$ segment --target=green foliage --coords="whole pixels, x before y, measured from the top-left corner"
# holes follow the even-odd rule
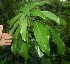
[[[1,11],[2,11],[0,19],[1,21],[0,23],[2,24],[4,23],[5,25],[4,26],[8,28],[5,28],[4,33],[6,29],[6,32],[10,32],[8,33],[13,36],[13,40],[11,48],[11,51],[15,54],[16,58],[20,58],[21,59],[18,61],[21,63],[13,63],[16,64],[21,64],[25,62],[22,62],[25,60],[26,61],[27,59],[28,64],[47,64],[45,63],[52,64],[60,64],[60,60],[60,58],[62,62],[61,63],[62,64],[66,63],[66,64],[70,62],[66,60],[62,57],[64,54],[67,55],[68,51],[66,54],[66,47],[67,45],[69,47],[68,43],[69,41],[69,29],[68,31],[69,27],[69,23],[68,24],[68,26],[65,24],[70,21],[69,20],[68,14],[69,16],[69,14],[68,10],[65,10],[65,8],[68,9],[70,8],[66,8],[69,6],[65,6],[66,4],[60,5],[62,4],[58,1],[52,0],[42,0],[44,1],[38,0],[16,0],[18,1],[14,0],[13,1],[5,0],[7,1],[2,1],[2,3],[0,7]],[[64,56],[66,59],[70,59],[68,58],[67,58]],[[67,27],[67,28],[68,29],[63,29],[65,28]],[[24,60],[23,61],[20,61],[20,60]],[[64,21],[67,20],[67,22]],[[5,63],[7,61],[6,59]],[[40,58],[37,57],[39,56]],[[46,58],[41,58],[44,57]],[[33,63],[28,63],[31,62]],[[10,25],[10,29],[9,27]],[[68,35],[66,35],[67,33]],[[62,40],[61,38],[62,36]],[[9,54],[8,52],[7,54]],[[66,43],[66,46],[65,45]],[[19,57],[20,56],[22,57]]]
[[[42,11],[45,16],[54,21],[59,25],[64,25],[62,26],[66,27],[66,24],[65,20],[64,20],[60,18],[54,14],[48,11]]]
[[[45,56],[44,55],[42,51],[41,51],[39,46],[35,41],[35,46],[36,52],[38,52],[39,57]]]
[[[0,61],[0,64],[9,64],[6,62],[7,58],[8,57],[4,57],[4,59]]]
[[[42,58],[41,60],[41,64],[47,64],[45,63],[49,64],[53,64],[48,57],[47,59]]]
[[[13,27],[9,32],[9,33],[11,36],[17,27],[19,23],[19,21],[17,21],[14,25]]]
[[[19,24],[20,24],[20,29],[22,29],[20,30],[20,34],[21,34],[23,40],[26,41],[26,34],[27,34],[27,24],[28,24],[28,17],[25,18],[23,16],[20,18],[20,23]],[[23,18],[24,18],[24,19]]]
[[[32,16],[37,16],[41,17],[45,20],[47,20],[46,16],[39,10],[32,10],[31,13]]]
[[[22,39],[23,40],[28,43],[27,29],[28,29],[27,26],[29,27],[29,25],[28,24],[33,21],[31,21],[31,16],[36,17],[38,16],[38,17],[41,17],[44,20],[40,22],[38,21],[36,22],[34,21],[34,34],[35,34],[35,38],[36,38],[36,40],[38,43],[42,52],[45,52],[47,55],[50,55],[50,45],[49,45],[49,40],[51,36],[50,36],[49,28],[48,27],[44,26],[44,24],[45,22],[43,22],[43,21],[46,21],[47,24],[47,21],[49,21],[47,18],[48,18],[56,22],[58,25],[64,25],[64,27],[66,27],[66,24],[65,21],[60,21],[60,18],[57,16],[55,14],[48,11],[40,11],[40,10],[37,10],[37,8],[35,7],[36,5],[40,5],[40,6],[46,3],[46,1],[38,2],[38,3],[34,3],[34,4],[27,4],[27,5],[25,4],[25,7],[23,8],[23,7],[20,7],[20,9],[22,13],[20,13],[18,15],[11,19],[11,21],[9,23],[10,26],[13,26],[13,28],[10,30],[10,32],[9,32],[12,35],[13,35],[15,30],[15,31],[18,25],[20,27],[20,32]],[[58,51],[58,54],[63,54],[65,52],[65,47],[64,44],[59,36],[59,35],[57,35],[56,31],[53,30],[53,29],[50,30],[54,33],[52,34],[53,37],[52,37],[53,39],[57,43],[57,51]],[[21,49],[20,50],[22,51],[21,56],[26,60],[29,58],[27,57],[28,55],[27,52],[25,50],[27,49],[27,48],[24,50],[24,47],[21,45]],[[32,5],[34,5],[33,8]],[[15,46],[15,44],[12,45]],[[43,22],[42,24],[40,23]],[[14,22],[16,23],[14,24]],[[60,44],[62,44],[62,46]],[[24,51],[25,51],[25,54]],[[16,35],[16,36],[18,36]],[[38,7],[38,6],[37,6]],[[61,23],[62,23],[62,24]],[[64,24],[63,23],[64,23]],[[13,25],[14,25],[14,26]],[[29,28],[30,29],[30,28]],[[27,46],[26,46],[27,47]],[[23,54],[23,55],[22,55]],[[25,58],[26,57],[26,58]]]
[[[61,39],[59,35],[55,29],[51,28],[50,27],[50,31],[52,35],[52,39],[53,39],[57,46],[57,52],[60,54],[64,54],[65,50],[65,45],[63,41]]]
[[[13,43],[11,47],[11,51],[16,55],[17,53],[17,39],[15,39],[14,38]]]
[[[29,56],[28,53],[28,44],[27,44],[23,42],[19,51],[21,52],[19,54],[26,60],[27,60]]]
[[[13,25],[19,18],[22,14],[23,13],[19,13],[19,14],[10,20],[8,24],[9,24],[11,28]]]
[[[50,51],[49,40],[49,32],[48,28],[47,28],[42,24],[38,22],[35,22],[34,25],[34,32],[36,40],[38,43],[40,47],[40,49],[48,55],[50,55]]]
[[[20,31],[20,27],[18,26],[14,35],[15,38],[18,38]]]

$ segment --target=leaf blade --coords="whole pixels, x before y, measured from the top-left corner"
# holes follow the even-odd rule
[[[19,19],[14,25],[13,27],[9,32],[10,35],[12,35],[14,31],[17,27],[19,23]]]
[[[44,52],[48,54],[46,55],[50,55],[50,51],[49,40],[49,32],[47,28],[45,26],[38,22],[35,22],[34,25],[34,32],[36,40],[38,43],[40,47],[40,49]]]
[[[11,47],[11,51],[16,55],[17,53],[17,39],[15,39],[14,38],[13,43]]]
[[[27,28],[28,24],[28,17],[25,17],[23,20],[24,15],[20,20],[20,24],[19,22],[20,27],[21,31],[20,29],[20,35],[21,33],[22,40],[26,41]]]
[[[11,28],[15,22],[19,19],[22,14],[23,13],[20,13],[17,15],[8,22],[8,23],[10,26]]]
[[[50,4],[50,1],[40,1],[42,2],[38,2],[31,4],[30,5],[30,10],[36,6],[40,6],[45,4],[47,4],[45,3]]]
[[[54,21],[59,25],[61,24],[62,25],[66,27],[66,23],[65,20],[62,19],[55,15],[55,14],[48,11],[42,11],[43,14],[50,19]]]
[[[21,56],[26,60],[27,60],[29,56],[28,53],[28,45],[27,44],[23,42],[21,46],[20,53]]]
[[[63,41],[61,39],[59,35],[55,29],[51,28],[50,27],[50,31],[52,35],[52,38],[57,46],[57,50],[58,54],[62,54],[60,55],[64,54],[65,50],[65,45]]]
[[[39,10],[32,10],[31,13],[32,16],[38,16],[45,20],[47,20],[46,16]]]

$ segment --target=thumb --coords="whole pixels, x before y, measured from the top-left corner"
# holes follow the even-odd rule
[[[2,35],[3,25],[0,25],[0,39]]]
[[[0,31],[4,30],[3,29],[3,25],[0,25]]]

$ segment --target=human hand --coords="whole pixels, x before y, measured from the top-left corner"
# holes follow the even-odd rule
[[[11,41],[12,37],[13,36],[11,36],[7,33],[3,33],[0,41],[0,46],[9,45],[11,45],[12,39]]]
[[[12,36],[11,36],[7,33],[2,33],[3,27],[3,25],[0,25],[0,46],[7,45],[11,45],[12,40]]]

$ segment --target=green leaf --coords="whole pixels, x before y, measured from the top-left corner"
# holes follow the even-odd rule
[[[35,4],[40,6],[46,4],[50,4],[50,1],[48,0],[44,0],[46,1],[42,1],[34,3]]]
[[[37,52],[40,58],[41,57],[45,55],[43,53],[40,49],[40,48],[36,42],[35,43],[35,49]]]
[[[18,39],[17,44],[17,51],[20,56],[20,52],[21,46],[23,42],[21,37],[20,34],[18,38],[17,41]],[[19,37],[20,37],[20,38],[19,39]]]
[[[34,32],[36,40],[38,43],[40,47],[40,49],[48,55],[50,55],[50,51],[49,40],[49,32],[48,28],[44,26],[44,25],[39,22],[35,22],[34,25]]]
[[[20,13],[17,15],[8,22],[8,23],[10,26],[11,27],[12,27],[14,23],[18,20],[19,20],[19,19],[22,14],[23,13]]]
[[[60,23],[63,27],[64,25],[64,28],[66,28],[66,24],[65,20],[60,18]]]
[[[54,21],[59,25],[61,24],[62,25],[66,27],[66,22],[57,16],[55,14],[48,11],[42,11],[43,14],[50,19]]]
[[[37,3],[30,4],[30,10],[36,6],[40,6],[46,4],[46,3],[49,4],[51,3],[48,1],[41,1],[39,2],[35,2]]]
[[[21,11],[28,15],[29,17],[30,13],[30,9],[29,5],[25,5],[25,7],[20,7],[20,11]]]
[[[41,59],[41,64],[47,64],[45,63],[49,64],[53,64],[50,59],[51,58],[47,58],[47,59],[43,57]]]
[[[20,19],[20,24],[19,22],[20,27],[21,31],[20,29],[20,33],[21,35],[23,40],[26,41],[27,28],[28,22],[28,17],[25,17],[24,19],[24,14]]]
[[[19,23],[19,19],[14,25],[13,27],[9,32],[10,35],[12,35],[14,31],[17,27]]]
[[[65,45],[61,38],[60,37],[57,31],[54,29],[50,27],[50,31],[52,35],[52,39],[53,39],[57,46],[57,50],[58,54],[64,54],[65,50]]]
[[[32,16],[37,16],[41,17],[45,20],[47,20],[46,16],[39,10],[32,10],[31,13]]]
[[[21,7],[20,10],[21,11],[22,11],[28,15],[30,14],[30,10],[32,10],[32,8],[36,7],[34,6],[39,6],[43,5],[47,3],[47,4],[51,4],[50,3],[49,1],[42,1],[40,2],[32,3],[29,5],[25,5],[25,7]]]
[[[14,38],[13,43],[11,47],[11,51],[16,55],[17,53],[17,39],[15,39]]]
[[[16,37],[17,39],[20,32],[20,26],[18,26],[14,35],[15,39]]]
[[[21,46],[20,53],[20,54],[26,61],[29,57],[28,52],[28,45],[27,44],[23,42]]]

